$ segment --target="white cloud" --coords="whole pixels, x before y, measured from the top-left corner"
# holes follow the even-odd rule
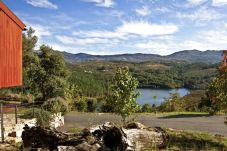
[[[190,40],[186,40],[184,41],[180,41],[182,42],[176,41],[152,41],[145,43],[138,43],[134,46],[136,47],[143,50],[149,50],[147,51],[157,52],[157,53],[162,55],[166,55],[182,50],[191,50],[195,49],[205,51],[203,50],[207,50],[207,45],[206,43],[202,43],[198,41]]]
[[[135,45],[137,48],[146,49],[152,49],[157,51],[161,50],[165,50],[169,48],[168,45],[160,42],[150,42],[146,43],[138,43]]]
[[[176,25],[172,24],[151,24],[147,22],[139,22],[135,21],[133,22],[124,22],[123,25],[117,28],[117,32],[131,34],[133,34],[141,36],[151,36],[166,35],[173,34],[177,32],[178,31],[178,27]]]
[[[139,8],[135,10],[138,15],[145,16],[149,15],[151,12],[149,8],[150,7],[144,6],[141,8]]]
[[[113,5],[115,4],[113,0],[85,0],[83,1],[89,2],[96,3],[96,6],[101,7],[106,7],[107,8],[115,6]]]
[[[27,3],[35,7],[47,8],[52,9],[56,9],[59,7],[48,0],[26,0]]]
[[[29,22],[26,23],[27,27],[32,27],[35,31],[35,35],[39,37],[40,38],[46,36],[52,36],[52,32],[50,31],[49,27],[47,27],[39,24],[27,23]]]
[[[217,7],[227,5],[227,0],[213,0],[212,5]]]
[[[73,46],[73,47],[62,45],[57,44],[59,43],[53,43],[49,45],[55,50],[61,51],[65,51],[71,53],[78,53],[82,52],[86,50],[86,48],[82,47],[77,47]]]
[[[178,27],[176,25],[172,24],[151,24],[147,22],[139,22],[133,21],[135,22],[125,22],[120,26],[118,26],[115,30],[111,31],[105,30],[99,30],[81,31],[77,31],[73,32],[73,35],[77,37],[84,38],[94,38],[109,39],[113,40],[114,39],[128,40],[131,37],[136,37],[138,38],[142,36],[142,37],[146,37],[148,36],[150,37],[155,36],[156,38],[167,37],[168,34],[169,35],[174,34],[174,33],[178,31]],[[168,37],[169,39],[170,37],[168,35]]]
[[[210,44],[212,44],[212,45],[217,47],[221,46],[222,48],[224,45],[225,50],[227,48],[226,44],[227,38],[227,32],[224,30],[212,30],[208,31],[204,31],[199,33],[201,40],[202,38]]]
[[[164,39],[160,40],[158,39],[153,39],[152,41],[137,43],[136,42],[135,47],[142,51],[146,51],[163,55],[167,55],[181,50],[191,50],[195,49],[203,51],[208,50],[223,50],[227,49],[226,43],[227,39],[227,31],[223,30],[209,30],[207,31],[198,32],[196,37],[195,35],[195,37],[183,40],[181,39],[174,39],[176,38],[170,39]]]
[[[160,8],[156,8],[155,10],[162,13],[166,13],[172,11],[168,8],[164,7],[158,7]]]
[[[182,50],[191,50],[195,49],[198,50],[202,50],[203,51],[208,49],[206,44],[198,41],[190,40],[185,40],[187,41],[183,41],[183,42],[179,44],[179,46],[178,51],[179,49]],[[176,46],[177,48],[177,45]]]
[[[57,39],[64,44],[69,45],[83,45],[98,44],[118,43],[118,41],[117,40],[111,41],[107,40],[109,39],[99,38],[76,38],[74,37],[61,35],[60,37],[59,35],[55,37],[57,38]]]
[[[208,0],[188,0],[188,3],[193,6],[199,5],[207,1]]]
[[[83,31],[73,32],[73,35],[83,37],[98,38],[108,38],[113,39],[111,38],[123,39],[127,39],[126,36],[126,34],[125,33],[115,32],[103,30],[104,31],[95,30],[91,30],[93,31]]]
[[[178,12],[177,17],[185,19],[189,19],[193,21],[209,21],[220,18],[223,15],[218,12],[212,9],[208,9],[205,7],[203,7],[198,10],[191,13],[179,13]]]

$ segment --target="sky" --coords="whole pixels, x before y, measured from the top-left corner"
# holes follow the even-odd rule
[[[166,55],[183,50],[191,50],[195,49],[203,51],[208,50],[222,50],[227,49],[227,0],[2,0],[6,5],[25,23],[27,27],[31,27],[36,30],[36,35],[40,38],[37,47],[43,44],[47,44],[56,50],[74,53],[86,53],[98,55],[105,55],[129,53],[146,53]]]

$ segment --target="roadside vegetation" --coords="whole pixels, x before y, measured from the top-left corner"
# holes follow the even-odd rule
[[[184,131],[180,131],[167,129],[167,133],[169,134],[169,139],[167,145],[167,150],[186,150],[203,151],[226,150],[227,148],[227,138],[224,137],[219,135],[212,135],[207,133],[201,132]]]

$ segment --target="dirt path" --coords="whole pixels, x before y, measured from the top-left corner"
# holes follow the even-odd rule
[[[199,131],[203,131],[215,134],[219,134],[227,136],[227,125],[224,124],[224,116],[220,116],[198,115],[154,115],[144,114],[141,114],[137,115],[137,121],[142,123],[147,126],[152,127],[159,126],[163,127],[170,128],[185,130]],[[103,123],[107,121],[113,122],[118,124],[121,123],[121,118],[118,116],[112,114],[96,113],[81,113],[71,112],[73,113],[68,113],[65,117],[65,129],[67,129],[75,127],[82,128],[97,124],[99,124]]]

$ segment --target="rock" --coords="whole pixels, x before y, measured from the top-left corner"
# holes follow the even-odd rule
[[[97,144],[90,146],[92,145],[90,145],[85,142],[81,144],[75,147],[76,146],[60,146],[56,147],[58,148],[58,151],[97,151],[100,147],[101,146]]]
[[[96,141],[96,139],[92,136],[86,136],[85,139],[88,144],[94,144]]]
[[[100,146],[96,144],[94,145],[89,144],[86,142],[84,142],[76,146],[77,151],[98,151],[100,147]]]
[[[19,150],[18,146],[18,142],[19,142],[17,138],[9,137],[5,139],[4,143],[1,143],[0,146],[0,151],[18,151]]]
[[[7,136],[12,137],[16,137],[16,132],[15,131],[7,134],[9,135]]]
[[[49,149],[47,148],[38,148],[38,150],[36,151],[49,151]],[[29,149],[28,148],[28,150],[29,150]]]
[[[126,125],[127,130],[128,129],[142,129],[147,128],[142,124],[137,122],[133,122]]]
[[[76,147],[70,146],[59,146],[57,147],[58,151],[76,151],[78,149]]]
[[[58,131],[54,129],[47,128],[35,127],[30,128],[26,127],[22,135],[23,142],[25,147],[40,148],[47,148],[51,151],[56,150],[67,151],[65,150],[84,151],[116,151],[114,150],[123,151],[138,151],[155,146],[158,148],[164,148],[167,140],[168,140],[168,136],[164,130],[160,128],[147,128],[139,123],[135,123],[128,126],[130,128],[123,128],[114,126],[112,123],[104,123],[106,124],[96,126],[89,129],[84,129],[81,134],[76,135],[63,133]]]

